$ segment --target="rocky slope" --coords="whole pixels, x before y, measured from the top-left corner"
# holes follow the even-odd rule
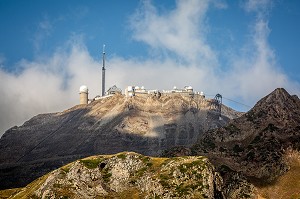
[[[116,96],[95,101],[88,105],[79,105],[60,113],[42,114],[34,117],[19,127],[14,127],[5,132],[0,141],[0,179],[1,177],[0,189],[12,187],[24,186],[38,177],[69,162],[85,157],[97,154],[111,154],[123,151],[134,151],[146,155],[152,155],[157,156],[163,151],[175,146],[192,146],[196,141],[205,131],[225,125],[230,119],[241,115],[229,108],[223,107],[225,111],[222,116],[222,120],[219,120],[219,116],[214,110],[210,110],[212,102],[199,96],[194,98],[177,95],[156,97],[148,96],[144,97],[140,96],[136,96],[132,98],[127,98],[122,95],[114,95]]]
[[[239,118],[232,120],[226,126],[206,132],[191,149],[185,151],[191,151],[185,154],[201,155],[205,155],[217,166],[223,177],[226,185],[226,178],[229,184],[233,182],[232,176],[238,174],[240,179],[243,179],[257,186],[263,186],[275,180],[289,169],[289,166],[285,160],[286,151],[292,149],[299,152],[300,146],[300,99],[296,96],[292,96],[281,88],[276,90],[262,99],[248,112]],[[228,195],[233,194],[229,189]]]
[[[162,198],[223,198],[221,191],[222,183],[222,179],[209,162],[207,158],[201,156],[170,158],[153,158],[130,152],[107,156],[95,156],[76,161],[52,172],[44,176],[25,187],[13,193],[9,198],[87,198]]]
[[[276,179],[276,181],[270,184],[262,186],[258,186],[257,188],[257,192],[260,196],[265,198],[268,199],[272,199],[293,198],[300,198],[300,179],[300,155],[299,151],[297,151],[289,149],[286,154],[286,158],[285,156],[286,161],[289,166],[289,170],[284,174]]]

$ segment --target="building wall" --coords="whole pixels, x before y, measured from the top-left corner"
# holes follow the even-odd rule
[[[88,93],[82,92],[80,94],[80,104],[88,104]]]

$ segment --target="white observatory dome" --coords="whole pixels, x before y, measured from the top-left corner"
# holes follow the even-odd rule
[[[85,85],[80,86],[80,90],[79,88],[80,93],[85,92],[83,93],[88,93],[88,87]]]

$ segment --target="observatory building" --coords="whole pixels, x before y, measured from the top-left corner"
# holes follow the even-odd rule
[[[193,97],[195,95],[199,95],[205,98],[204,94],[203,92],[199,93],[200,92],[194,92],[193,88],[190,86],[186,86],[182,89],[178,89],[175,85],[174,88],[171,90],[148,90],[144,88],[144,86],[141,87],[137,86],[128,86],[125,90],[125,95],[128,97],[137,96],[135,95],[143,96],[152,95],[157,96],[166,95],[170,95],[179,94],[185,96],[189,96]]]
[[[84,85],[82,85],[79,90],[80,98],[80,104],[88,104],[88,87]]]
[[[107,95],[122,94],[122,90],[115,85],[111,87],[106,91],[106,95]]]

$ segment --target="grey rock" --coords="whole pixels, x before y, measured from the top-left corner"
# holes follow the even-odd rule
[[[138,198],[211,198],[223,198],[221,191],[223,181],[219,174],[216,172],[214,167],[209,162],[207,158],[199,156],[195,157],[163,158],[153,158],[130,152],[131,153],[124,153],[108,156],[96,156],[77,161],[62,168],[58,169],[43,177],[40,184],[33,189],[31,184],[24,188],[23,192],[19,193],[17,197],[24,196],[28,197],[49,198],[60,198],[64,197],[73,198],[101,198],[108,196],[111,198],[131,198],[135,195]]]
[[[0,176],[1,180],[0,189],[24,186],[33,180],[52,170],[77,159],[98,154],[111,154],[126,151],[134,151],[146,155],[158,156],[164,151],[175,146],[192,146],[203,133],[210,129],[220,127],[226,124],[230,119],[241,114],[229,108],[224,107],[223,119],[219,121],[219,116],[215,111],[210,109],[211,102],[201,97],[196,97],[192,98],[179,95],[155,97],[142,97],[136,96],[131,98],[127,98],[122,95],[114,95],[116,96],[95,101],[87,105],[79,105],[62,112],[37,115],[19,127],[14,127],[5,132],[0,141]]]

